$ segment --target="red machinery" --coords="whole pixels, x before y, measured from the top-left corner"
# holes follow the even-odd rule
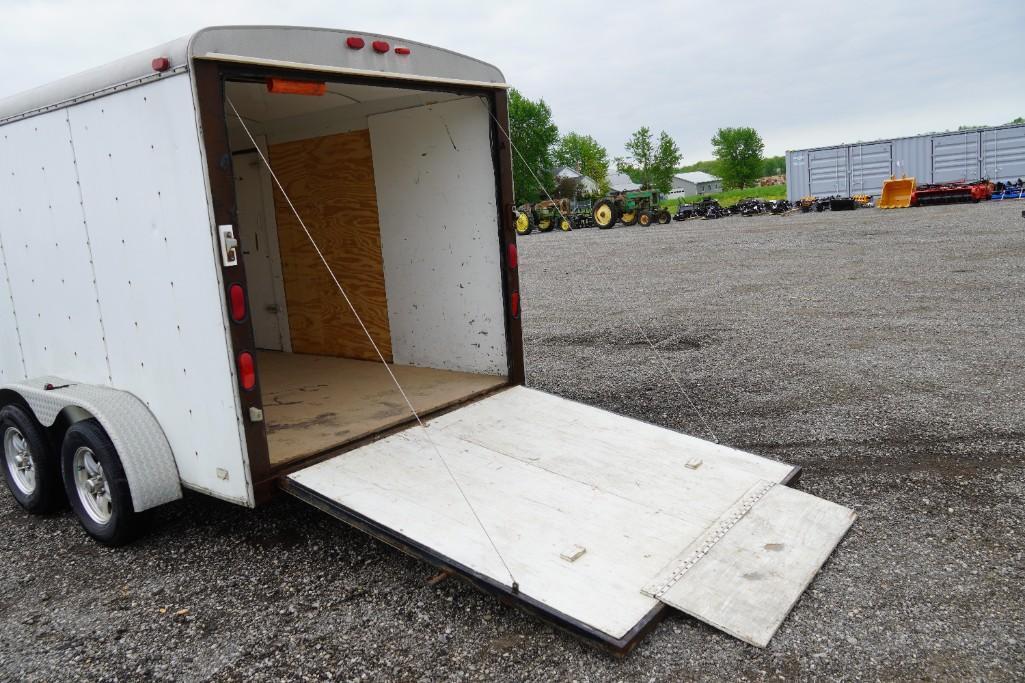
[[[992,194],[992,187],[988,181],[980,181],[972,183],[962,182],[947,183],[917,186],[911,196],[910,205],[915,206],[922,206],[939,204],[977,202],[990,199]]]

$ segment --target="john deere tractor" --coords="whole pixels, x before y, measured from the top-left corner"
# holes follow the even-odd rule
[[[613,227],[617,221],[622,221],[624,225],[629,226],[636,224],[647,226],[656,221],[661,224],[671,223],[672,217],[668,210],[659,205],[659,192],[651,190],[636,190],[612,195],[596,202],[593,208],[593,217],[599,228],[606,229]]]
[[[541,232],[548,232],[558,227],[563,231],[567,232],[572,229],[570,218],[570,202],[564,198],[559,200],[546,200],[532,205],[528,204],[519,207],[515,223],[517,233],[523,235],[530,234],[535,228]]]

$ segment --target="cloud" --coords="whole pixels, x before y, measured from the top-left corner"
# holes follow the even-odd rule
[[[105,0],[70,2],[0,0],[4,21],[0,27],[0,98],[215,24],[280,24],[325,26],[391,34],[456,50],[496,64],[525,95],[547,100],[561,129],[592,134],[617,156],[630,133],[643,124],[672,134],[688,161],[711,157],[709,140],[719,126],[752,125],[762,134],[769,152],[926,132],[971,123],[997,124],[1025,114],[1025,89],[1017,82],[1025,59],[1025,4],[1003,3],[998,16],[946,0],[928,3],[862,2],[855,7],[845,3],[799,2],[770,5],[758,2],[702,3],[682,2],[543,2],[495,3],[440,0],[431,3],[301,2],[179,0],[171,5]]]

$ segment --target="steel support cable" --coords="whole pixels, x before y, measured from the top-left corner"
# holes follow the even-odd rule
[[[405,391],[385,359],[380,349],[330,265],[270,164],[230,97],[225,98],[274,182],[284,198],[306,236],[350,310],[359,324],[394,385],[402,397],[409,411],[423,431],[435,453],[447,472],[508,575],[514,593],[519,593],[519,586],[508,564],[458,480]]]
[[[715,443],[720,443],[719,439],[700,410],[695,402],[671,369],[661,353],[631,313],[628,307],[614,286],[610,286],[609,289],[617,300],[627,317],[644,339],[666,374],[690,405]],[[511,147],[519,157],[541,190],[559,214],[562,220],[568,220],[557,203],[545,189],[543,184],[513,142],[509,134],[498,120],[485,100],[481,98],[482,103],[495,123],[503,134]]]

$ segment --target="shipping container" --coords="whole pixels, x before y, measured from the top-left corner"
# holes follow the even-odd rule
[[[960,131],[791,151],[786,152],[788,200],[795,201],[806,196],[824,197],[833,195],[864,194],[878,197],[884,180],[891,175],[914,177],[919,184],[987,179],[996,182],[1014,181],[1025,176],[1025,124]]]
[[[113,546],[132,540],[145,510],[179,499],[183,488],[253,507],[281,491],[616,654],[627,652],[671,605],[755,645],[764,646],[855,519],[852,510],[787,487],[799,468],[525,388],[506,84],[498,68],[450,51],[393,37],[313,28],[217,27],[0,102],[0,426],[7,488],[27,513],[46,512],[66,500],[89,535]]]

